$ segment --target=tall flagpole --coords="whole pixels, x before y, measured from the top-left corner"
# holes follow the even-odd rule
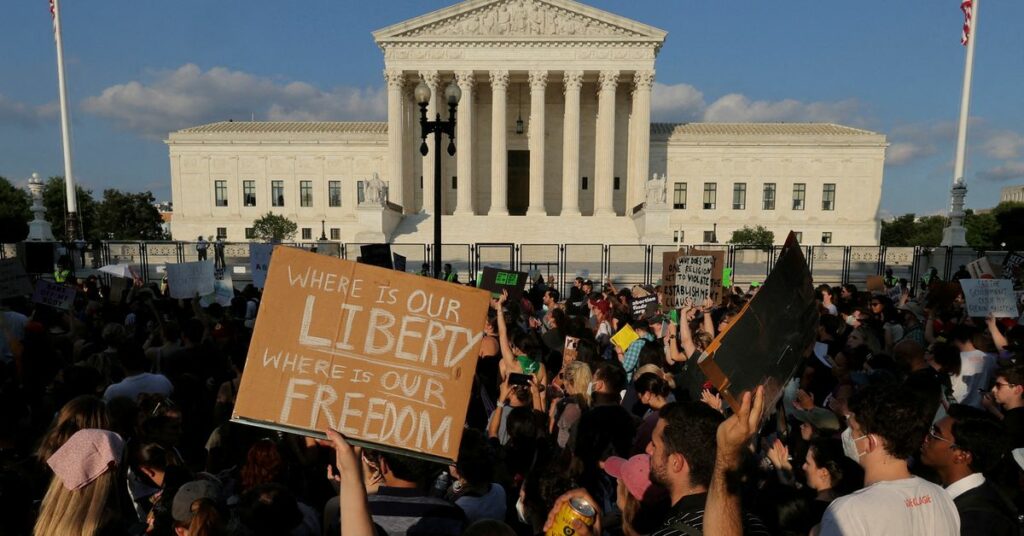
[[[57,56],[58,77],[64,166],[66,172],[64,177],[67,212],[65,226],[65,239],[70,242],[79,238],[79,232],[77,222],[77,209],[76,188],[72,168],[72,157],[70,125],[62,43],[61,21],[59,4],[60,0],[50,0],[54,28]]]
[[[964,172],[971,86],[974,52],[977,34],[976,27],[978,16],[978,6],[979,0],[972,0],[970,8],[970,15],[965,23],[967,27],[966,36],[967,46],[958,129],[957,143],[954,170],[954,177],[951,196],[950,225],[944,229],[942,246],[966,246],[966,231],[963,225],[964,213],[963,209],[967,188],[964,181]]]

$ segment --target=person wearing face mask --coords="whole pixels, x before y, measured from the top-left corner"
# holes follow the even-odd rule
[[[870,385],[849,400],[850,414],[847,418],[848,427],[842,435],[844,453],[864,468],[866,487],[834,501],[826,511],[818,532],[823,536],[888,535],[955,536],[960,533],[960,520],[953,501],[943,488],[911,474],[906,461],[921,447],[931,419],[913,394],[896,386],[886,385]]]

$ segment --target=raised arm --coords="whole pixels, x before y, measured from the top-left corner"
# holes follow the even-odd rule
[[[328,477],[340,484],[339,494],[341,515],[340,520],[342,534],[360,536],[372,536],[375,532],[368,504],[366,490],[363,483],[362,470],[358,455],[348,442],[336,431],[328,429],[327,435],[336,452],[336,463],[339,473],[335,475],[332,468],[328,465]]]
[[[991,335],[994,344],[999,351],[1002,351],[1008,345],[1008,341],[1004,335],[999,330],[995,317],[990,313],[986,318],[986,324]]]
[[[730,492],[727,483],[729,474],[739,468],[744,450],[758,430],[764,408],[764,388],[760,385],[753,394],[747,392],[742,395],[740,406],[734,414],[719,425],[717,432],[717,450],[715,464],[706,502],[703,523],[703,533],[721,536],[743,536],[743,530],[740,500],[739,496]]]
[[[713,302],[710,298],[706,298],[701,309],[703,313],[703,325],[705,332],[709,333],[713,338],[716,334],[715,327],[711,313],[713,309]]]
[[[516,359],[510,345],[508,335],[508,330],[504,316],[503,307],[507,300],[508,296],[507,291],[503,291],[500,297],[491,301],[491,306],[496,310],[500,348],[502,353],[502,358],[506,363],[506,368]]]

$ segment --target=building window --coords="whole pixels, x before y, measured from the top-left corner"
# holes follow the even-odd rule
[[[227,228],[225,227],[217,227],[216,230],[216,237],[226,239],[227,237]]]
[[[331,228],[330,231],[330,239],[335,241],[340,240],[340,228]]]
[[[424,185],[423,180],[424,180],[422,174],[419,178],[419,188],[422,189],[423,189]]]
[[[215,202],[217,207],[228,207],[227,190],[227,185],[225,180],[215,180]]]
[[[365,186],[364,181],[357,181],[357,204],[362,205],[365,201]]]
[[[300,182],[300,207],[313,207],[313,192],[312,181],[304,180]]]
[[[686,209],[687,183],[674,183],[673,202],[673,209]]]
[[[303,240],[311,240],[312,238],[312,229],[310,228],[302,228],[301,231],[301,236]]]
[[[271,180],[272,192],[272,206],[279,207],[283,207],[285,203],[284,192],[284,181],[280,180]]]
[[[254,180],[243,180],[243,204],[247,207],[256,207],[256,188]]]
[[[715,231],[704,231],[704,243],[715,243]]]
[[[673,232],[673,242],[676,243],[683,243],[684,241],[684,231],[680,230],[678,230]]]
[[[794,235],[797,242],[800,243],[802,242],[802,232],[796,231],[794,231]]]
[[[328,181],[329,195],[329,207],[341,207],[341,181],[336,180]]]
[[[250,240],[255,238],[255,233],[254,228],[250,227],[246,227],[244,231],[245,240],[246,239]]]
[[[763,210],[775,210],[776,196],[776,183],[765,183],[763,187]]]
[[[584,176],[581,179],[581,189],[584,190],[588,190],[588,177]]]
[[[824,244],[831,244],[832,242],[832,233],[830,232],[823,232],[821,238],[821,243]]]
[[[716,208],[717,190],[717,183],[704,183],[703,202],[703,208],[706,210],[713,210]]]
[[[613,182],[613,189],[615,190],[619,190],[620,188],[620,177],[614,177]]]
[[[793,210],[804,210],[806,194],[806,185],[803,183],[796,183],[793,187]]]
[[[824,211],[833,211],[835,207],[836,184],[832,183],[827,183],[823,186],[822,209]]]
[[[455,190],[456,188],[457,190],[457,176],[452,176],[451,179],[451,189]]]
[[[734,183],[733,200],[733,210],[745,210],[746,200],[746,183]]]

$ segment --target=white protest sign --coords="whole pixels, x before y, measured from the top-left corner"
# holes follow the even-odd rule
[[[49,306],[66,311],[71,309],[73,305],[76,293],[75,288],[65,285],[45,280],[38,280],[31,300],[35,303]]]
[[[204,295],[200,299],[200,305],[203,307],[208,307],[215,302],[226,307],[231,305],[231,302],[234,297],[234,291],[232,279],[229,274],[225,274],[220,278],[215,280],[214,285],[214,292]]]
[[[961,279],[960,284],[963,291],[968,315],[972,317],[984,317],[991,313],[995,317],[1001,317],[1018,318],[1018,311],[1012,282],[1004,279]]]
[[[967,264],[966,267],[972,279],[980,279],[984,276],[993,277],[994,273],[990,264],[987,258],[983,257]]]
[[[213,261],[201,261],[166,265],[166,271],[171,298],[178,299],[185,299],[214,293],[215,277],[215,269]]]
[[[250,255],[250,271],[252,274],[252,283],[254,287],[262,289],[264,287],[273,249],[273,244],[255,243],[251,243],[249,247]]]
[[[680,307],[688,305],[699,305],[710,295],[712,282],[712,274],[715,262],[713,256],[688,256],[677,256],[674,290],[675,302],[672,307]]]

